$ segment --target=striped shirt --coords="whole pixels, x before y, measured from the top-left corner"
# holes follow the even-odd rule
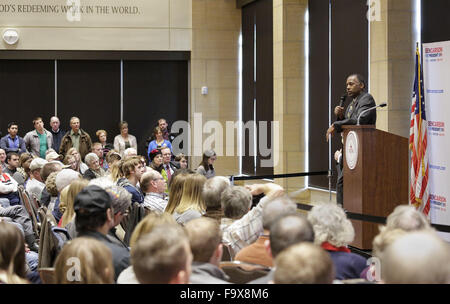
[[[163,213],[167,205],[168,201],[168,197],[165,193],[161,194],[153,192],[149,192],[151,193],[146,193],[143,205],[153,211],[159,214]]]

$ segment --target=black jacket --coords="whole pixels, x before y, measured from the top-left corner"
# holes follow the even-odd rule
[[[362,92],[356,99],[355,102],[348,105],[343,119],[337,121],[333,123],[333,124],[337,133],[342,132],[342,125],[356,125],[359,116],[363,111],[375,106],[376,106],[374,99],[369,93]],[[376,121],[376,109],[367,112],[360,117],[360,125],[375,125]]]
[[[120,246],[101,233],[96,231],[83,231],[78,234],[78,237],[91,237],[101,242],[107,246],[111,251],[112,256],[115,275],[114,277],[116,282],[121,272],[125,269],[130,266],[130,254],[129,250],[122,246]]]

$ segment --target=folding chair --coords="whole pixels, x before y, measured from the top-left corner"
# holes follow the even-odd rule
[[[40,232],[40,225],[37,219],[37,212],[32,205],[30,197],[27,192],[22,185],[19,185],[18,188],[19,195],[22,205],[24,206],[28,213],[32,222],[33,230],[36,235],[37,238],[39,238]]]

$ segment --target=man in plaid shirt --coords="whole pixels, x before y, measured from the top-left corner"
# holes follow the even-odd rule
[[[231,250],[232,257],[234,257],[238,251],[256,241],[263,231],[262,216],[264,206],[271,200],[284,194],[284,191],[282,187],[276,184],[270,183],[265,184],[258,184],[246,186],[252,195],[258,195],[262,193],[265,195],[255,207],[248,211],[241,219],[237,220],[223,231],[222,243],[228,246]]]

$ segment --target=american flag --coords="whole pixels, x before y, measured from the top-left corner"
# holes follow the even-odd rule
[[[427,125],[425,107],[424,91],[423,76],[419,49],[417,45],[416,52],[415,78],[411,112],[410,135],[409,145],[411,152],[411,168],[410,172],[411,176],[410,195],[410,204],[423,213],[428,216],[430,209],[430,202],[428,182],[428,160],[427,137]]]

